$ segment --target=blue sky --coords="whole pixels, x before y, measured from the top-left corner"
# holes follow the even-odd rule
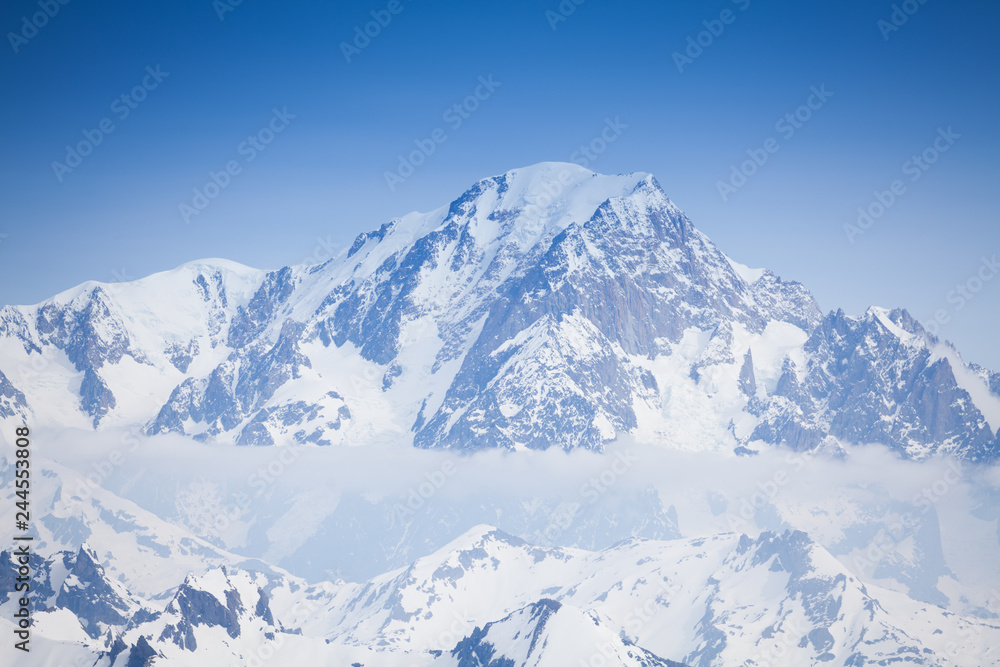
[[[11,0],[0,13],[0,82],[3,149],[0,170],[0,303],[32,303],[89,278],[106,281],[149,274],[196,258],[223,257],[266,269],[299,262],[410,210],[428,210],[451,200],[477,179],[543,160],[566,160],[599,136],[609,119],[626,127],[588,166],[605,174],[649,170],[699,227],[735,259],[806,283],[824,308],[859,313],[868,305],[903,306],[924,322],[943,312],[940,335],[954,341],[967,358],[999,369],[1000,279],[989,260],[1000,251],[997,110],[1000,56],[995,33],[1000,7],[988,2],[911,1],[894,16],[893,2],[609,2],[602,0],[532,2],[262,2],[258,0],[115,4],[44,0],[53,15],[34,31],[24,23],[43,10],[37,1]],[[446,139],[402,182],[389,189],[384,175],[439,128]],[[213,171],[226,186],[187,222],[179,209],[210,182]],[[768,159],[724,198],[718,186],[754,154]],[[862,207],[876,211],[897,180],[895,200],[859,234],[845,232]],[[374,13],[387,24],[346,58],[343,50]],[[464,117],[445,113],[478,89],[483,99]],[[66,146],[97,143],[69,172]],[[934,162],[921,167],[911,160],[926,150]],[[813,86],[831,93],[824,101],[812,96]],[[796,111],[805,121],[777,124]]]

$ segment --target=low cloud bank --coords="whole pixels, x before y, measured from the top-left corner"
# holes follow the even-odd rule
[[[385,562],[422,555],[471,527],[470,521],[508,525],[532,541],[600,549],[603,541],[629,534],[661,538],[784,529],[803,529],[863,580],[893,587],[930,602],[954,605],[964,595],[976,610],[976,591],[1000,589],[1000,575],[993,566],[1000,561],[1000,466],[973,466],[942,457],[919,462],[906,461],[880,446],[856,446],[840,456],[774,448],[750,457],[714,452],[687,452],[622,438],[603,453],[572,451],[482,452],[466,456],[412,448],[360,447],[237,448],[201,443],[179,436],[140,437],[131,432],[36,432],[34,456],[49,458],[80,473],[86,481],[64,491],[83,497],[98,485],[231,550],[267,559],[294,570],[299,561],[347,535],[346,513],[367,520],[370,534],[356,546],[390,552]]]

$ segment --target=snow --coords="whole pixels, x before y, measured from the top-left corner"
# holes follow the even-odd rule
[[[733,269],[742,280],[748,284],[752,284],[762,277],[767,270],[763,268],[751,268],[734,260],[726,255],[727,260]]]
[[[269,591],[276,617],[290,628],[301,628],[305,637],[289,637],[281,655],[310,655],[321,665],[333,655],[364,656],[375,664],[388,664],[418,647],[449,650],[474,627],[495,621],[542,598],[554,597],[583,614],[595,613],[614,638],[623,630],[640,646],[665,657],[679,660],[697,650],[704,640],[700,624],[709,606],[716,611],[714,624],[728,636],[726,651],[718,664],[735,666],[789,638],[779,633],[769,644],[761,639],[764,629],[783,616],[789,634],[805,635],[813,624],[787,589],[788,572],[770,569],[779,563],[773,556],[754,565],[753,554],[737,555],[740,535],[711,534],[668,541],[630,540],[604,550],[548,549],[542,552],[481,523],[405,569],[395,570],[358,584],[321,584],[315,588],[264,564],[201,545],[201,552],[183,546],[185,533],[101,489],[94,494],[98,504],[67,512],[46,508],[54,480],[41,472],[56,469],[71,490],[73,474],[38,459],[38,507],[49,514],[42,537],[47,544],[59,543],[49,531],[65,530],[67,517],[79,517],[88,527],[90,541],[111,575],[165,603],[162,593],[176,587],[188,570],[197,573],[192,585],[223,599],[228,586],[236,587],[246,607],[252,607],[257,588],[237,573],[241,567],[285,578]],[[940,627],[954,638],[972,627],[981,639],[965,646],[972,660],[989,659],[985,651],[997,633],[885,590],[892,580],[868,586],[868,594],[877,600],[875,619],[863,622],[865,600],[849,567],[815,546],[810,575],[829,582],[842,574],[850,578],[842,609],[845,618],[830,627],[836,641],[851,644],[863,629],[875,644],[863,649],[866,655],[895,649],[884,628],[899,628],[914,641],[942,652],[943,643],[923,630]],[[774,497],[782,522],[808,528],[826,543],[837,543],[860,515],[859,509],[799,474]],[[335,448],[302,450],[304,466],[282,483],[301,492],[291,504],[272,494],[276,519],[291,533],[313,529],[295,524],[295,514],[324,513],[333,501],[308,471],[325,472],[328,481],[358,475],[358,466],[336,465]],[[950,552],[996,550],[989,542],[996,521],[962,522],[975,505],[951,504],[966,496],[952,491],[940,501],[942,539],[948,542],[948,562],[962,562]],[[249,631],[237,643],[216,628],[198,627],[199,654],[177,653],[178,659],[226,664],[226,644],[245,655],[260,647],[261,637]],[[743,487],[756,491],[760,480],[774,479],[756,460],[705,467],[719,477],[714,482],[734,495],[736,508],[743,490],[731,480],[739,469]],[[580,631],[571,629],[581,617],[569,615],[566,622],[554,616],[547,650],[550,661],[585,646]],[[660,479],[672,504],[687,489],[664,474],[684,480],[710,477],[683,470],[676,472],[643,455],[641,467],[647,476]],[[227,449],[200,444],[196,450],[173,447],[175,458],[202,470],[214,466],[193,452],[224,454]],[[826,513],[792,503],[804,486],[826,502]],[[361,548],[368,543],[360,534],[358,542],[320,551],[333,567],[340,549]],[[250,471],[275,452],[243,449]],[[941,587],[956,596],[968,594],[968,582],[946,580]],[[860,463],[874,478],[896,476],[883,465]],[[278,532],[269,537],[277,558],[289,534]],[[151,548],[136,548],[135,534],[155,540]],[[151,461],[135,460],[133,465],[173,473]],[[500,484],[516,479],[493,465]],[[820,476],[834,472],[826,461],[811,474]],[[808,649],[796,655],[797,664],[809,664]],[[986,574],[988,559],[971,559]],[[238,468],[226,472],[238,480],[247,474]],[[395,651],[384,662],[379,659],[379,650]],[[984,605],[988,589],[971,600]],[[899,542],[913,556],[917,545]],[[913,470],[926,470],[926,466],[910,463]],[[789,475],[796,469],[784,461]],[[681,516],[694,517],[686,507]]]
[[[217,599],[224,607],[227,602],[225,593],[233,587],[228,577],[221,569],[213,569],[196,578],[189,579],[188,584],[194,588],[208,593]]]
[[[802,370],[805,365],[805,358],[800,349],[808,338],[808,333],[790,323],[773,321],[768,323],[762,335],[750,344],[757,383],[766,387],[768,392],[773,392],[781,373],[785,357],[790,356],[798,369]]]
[[[709,396],[690,375],[690,368],[701,356],[709,343],[709,334],[696,329],[688,329],[669,355],[663,355],[651,360],[634,360],[652,372],[660,389],[659,410],[655,411],[637,401],[635,408],[639,421],[637,436],[642,440],[661,443],[666,447],[686,451],[723,450],[728,439],[727,420],[720,417],[724,414],[740,410],[745,402],[740,399],[733,383],[734,390],[724,395]],[[738,374],[738,369],[728,369],[734,376]]]
[[[74,642],[82,644],[86,644],[91,641],[76,615],[68,609],[56,609],[34,614],[34,631],[48,639],[63,642]]]
[[[932,348],[929,363],[942,359],[948,360],[958,386],[966,391],[970,396],[976,407],[982,414],[994,435],[1000,428],[1000,398],[991,392],[988,386],[981,377],[968,368],[962,360],[959,354],[950,346],[939,342]]]
[[[868,310],[868,313],[875,317],[887,330],[902,341],[907,342],[914,340],[915,335],[906,331],[894,323],[890,318],[888,309],[880,307],[873,307]]]

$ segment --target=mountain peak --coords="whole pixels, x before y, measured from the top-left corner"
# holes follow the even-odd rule
[[[6,368],[0,369],[0,416],[28,415],[37,406],[79,426],[142,425],[149,434],[169,432],[239,444],[372,442],[386,438],[417,446],[456,449],[600,449],[624,432],[685,446],[733,449],[754,443],[814,445],[829,437],[923,451],[948,438],[964,454],[983,458],[998,443],[980,424],[983,409],[993,416],[992,376],[967,372],[956,355],[953,377],[923,351],[935,343],[905,311],[877,309],[851,319],[841,312],[824,319],[807,288],[730,259],[677,208],[650,174],[601,175],[574,163],[543,162],[480,180],[449,203],[429,213],[412,213],[359,236],[348,251],[321,265],[264,272],[221,259],[200,260],[132,282],[83,286],[67,298],[0,311]],[[48,394],[42,386],[23,382],[17,368],[33,366],[39,353],[55,366],[64,353],[74,365],[57,385],[74,389]],[[698,423],[715,424],[704,433],[685,424],[671,396],[693,381]],[[878,384],[886,367],[899,368],[899,376],[885,387],[893,398],[883,406],[851,392],[859,382]],[[935,408],[934,396],[947,394],[947,415]],[[737,413],[746,416],[738,430],[724,427]],[[955,386],[983,400],[965,401]]]
[[[491,544],[499,544],[517,547],[522,547],[528,545],[525,541],[489,524],[479,524],[466,531],[439,550],[439,554],[446,554],[478,548]]]
[[[644,185],[656,185],[650,174],[638,173],[611,176],[599,174],[576,164],[557,162],[544,162],[534,165],[513,169],[503,174],[480,180],[450,204],[441,223],[441,228],[459,220],[479,243],[493,241],[516,242],[519,247],[526,249],[562,230],[572,223],[583,224],[592,217],[600,206],[611,199],[628,196]]]

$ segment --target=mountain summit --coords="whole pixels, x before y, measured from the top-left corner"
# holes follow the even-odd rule
[[[239,444],[402,442],[425,448],[599,448],[622,433],[680,448],[750,451],[781,442],[799,449],[879,442],[917,459],[942,450],[973,461],[993,459],[1000,450],[1000,375],[963,363],[955,349],[928,333],[904,310],[872,309],[856,319],[839,311],[824,316],[804,286],[734,262],[697,229],[648,173],[602,176],[572,164],[543,163],[479,181],[451,203],[428,213],[411,213],[358,236],[349,250],[324,264],[261,272],[229,262],[207,260],[125,284],[87,283],[37,305],[0,309],[0,417],[91,428],[139,424],[148,434],[175,433]]]

